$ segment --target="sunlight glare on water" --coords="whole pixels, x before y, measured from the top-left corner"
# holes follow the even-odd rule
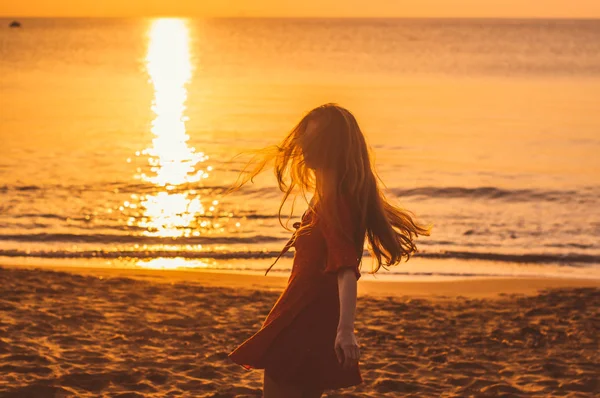
[[[192,66],[190,58],[189,37],[189,31],[184,21],[175,19],[159,19],[153,23],[149,35],[149,47],[147,57],[147,69],[155,91],[152,109],[156,115],[151,130],[154,136],[151,147],[142,152],[149,157],[149,161],[155,176],[140,175],[141,179],[148,181],[160,186],[173,185],[179,185],[188,182],[197,182],[205,175],[204,171],[195,169],[196,164],[203,162],[206,158],[203,153],[195,153],[195,149],[188,146],[189,137],[186,132],[185,117],[187,94],[186,86],[192,78]]]
[[[160,269],[164,270],[175,269],[189,268],[198,269],[209,268],[214,265],[214,261],[191,260],[183,258],[157,258],[147,261],[138,261],[137,265],[150,269]]]
[[[152,141],[149,147],[135,154],[148,156],[149,173],[140,171],[134,178],[156,185],[155,193],[140,196],[141,217],[134,222],[144,229],[144,235],[164,237],[181,237],[198,236],[199,232],[195,227],[198,222],[197,218],[206,214],[199,195],[195,189],[186,189],[186,184],[198,185],[200,181],[208,177],[209,168],[204,169],[202,165],[208,158],[205,154],[188,145],[189,137],[186,130],[186,103],[188,94],[187,85],[192,81],[193,71],[189,42],[190,34],[186,21],[179,19],[159,19],[152,22],[148,35],[149,41],[146,63],[147,72],[154,89],[154,96],[152,107],[155,117],[151,125]],[[199,225],[208,225],[206,220]]]

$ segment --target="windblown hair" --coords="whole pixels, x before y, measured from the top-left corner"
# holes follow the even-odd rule
[[[279,188],[284,194],[278,213],[281,226],[288,227],[282,223],[281,212],[288,198],[299,194],[306,200],[306,192],[315,192],[311,206],[318,218],[352,238],[356,245],[357,257],[363,256],[365,236],[368,241],[368,248],[377,264],[371,273],[376,273],[380,268],[398,264],[405,256],[407,262],[417,250],[414,240],[420,235],[430,235],[431,226],[421,226],[413,220],[413,214],[389,203],[378,185],[381,181],[375,172],[364,136],[354,116],[346,109],[336,104],[331,103],[317,107],[306,114],[279,145],[259,150],[241,172],[238,179],[229,191],[237,190],[268,167],[273,167]],[[358,227],[353,231],[344,231],[340,223],[339,208],[340,200],[347,205]],[[311,133],[306,133],[310,123]],[[314,223],[305,227],[310,228]]]

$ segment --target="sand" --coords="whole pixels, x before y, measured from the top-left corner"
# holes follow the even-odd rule
[[[0,397],[261,397],[262,371],[247,371],[228,359],[226,354],[257,330],[285,285],[286,279],[201,272],[71,269],[67,271],[0,266]],[[364,382],[361,386],[324,393],[328,397],[484,397],[493,396],[516,397],[591,397],[600,393],[600,356],[597,345],[600,332],[600,281],[559,279],[499,279],[458,282],[429,282],[360,283],[356,327],[362,352],[361,365]]]

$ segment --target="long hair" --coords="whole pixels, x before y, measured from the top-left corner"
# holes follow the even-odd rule
[[[357,256],[361,256],[364,249],[365,237],[368,242],[368,249],[377,263],[371,273],[376,273],[380,268],[399,263],[405,257],[407,262],[417,250],[415,239],[420,235],[430,235],[431,226],[422,226],[415,222],[412,213],[391,204],[380,189],[380,180],[374,168],[365,138],[354,116],[346,109],[336,104],[330,103],[318,107],[308,112],[283,140],[279,145],[268,147],[257,152],[240,173],[238,179],[229,191],[237,190],[268,167],[272,167],[280,190],[284,193],[278,212],[279,223],[286,228],[282,221],[282,210],[289,197],[300,195],[306,200],[306,192],[315,192],[311,206],[319,218],[342,234],[350,234],[356,245]],[[341,226],[339,215],[340,199],[347,205],[357,226],[353,231],[345,231]],[[312,228],[314,222],[302,228]]]

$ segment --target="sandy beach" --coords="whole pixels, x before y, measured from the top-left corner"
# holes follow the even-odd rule
[[[261,397],[262,371],[247,371],[227,359],[228,352],[258,329],[283,287],[286,279],[201,272],[88,269],[54,270],[0,266],[0,397]],[[600,355],[597,350],[600,325],[600,281],[562,279],[500,280],[445,282],[394,282],[378,288],[360,283],[356,327],[363,354],[361,361],[364,383],[354,388],[326,392],[326,397],[481,397],[494,396],[517,397],[591,397],[599,392]]]

